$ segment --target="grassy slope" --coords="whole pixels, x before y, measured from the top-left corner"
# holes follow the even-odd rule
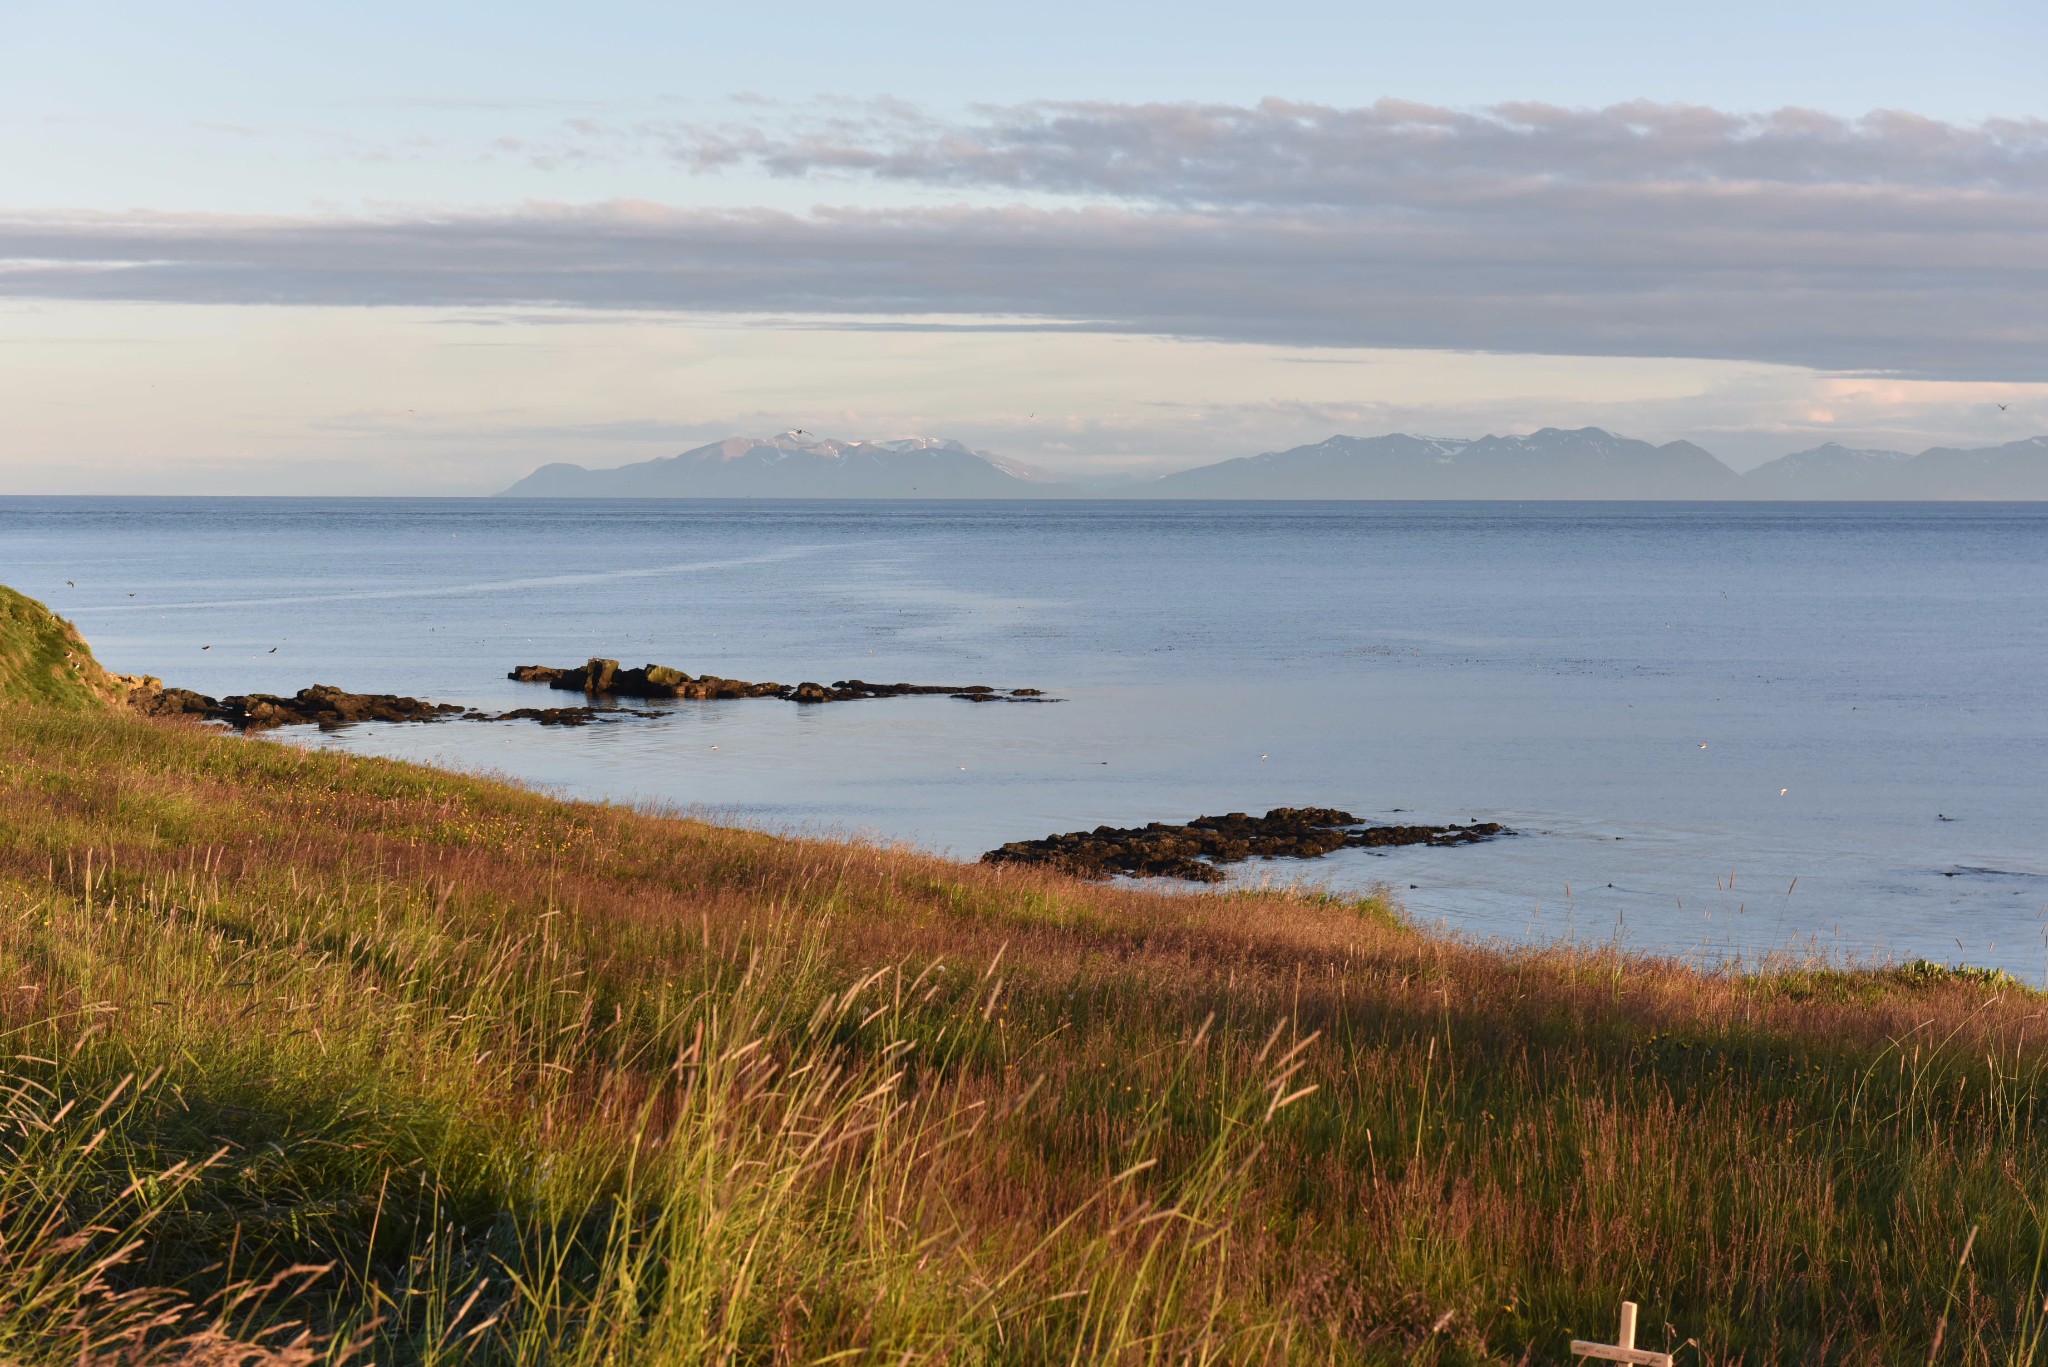
[[[2032,1361],[2048,1159],[2039,998],[1943,973],[1716,978],[1604,953],[1494,952],[1405,931],[1381,906],[1292,896],[1156,895],[849,844],[791,841],[540,796],[463,776],[208,734],[192,726],[20,706],[0,708],[0,1020],[10,1046],[0,1134],[0,1362],[141,1361],[115,1340],[155,1315],[194,1358],[272,1325],[274,1361],[315,1361],[351,1341],[382,1362],[612,1362],[1376,1362],[1564,1361],[1568,1336],[1606,1334],[1622,1295],[1643,1302],[1644,1341],[1699,1338],[1682,1361],[1891,1362],[1949,1361]],[[232,1304],[217,1293],[309,1265],[325,1268]]]
[[[54,615],[39,602],[0,584],[0,704],[17,703],[76,710],[100,710],[118,689],[70,623]]]

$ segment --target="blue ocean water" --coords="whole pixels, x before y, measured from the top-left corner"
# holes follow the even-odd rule
[[[1086,827],[1311,803],[1413,821],[1501,820],[1522,834],[1475,848],[1348,851],[1321,861],[1246,865],[1239,877],[1353,888],[1392,883],[1414,915],[1483,938],[1596,940],[1746,962],[1781,951],[1957,960],[2048,973],[2048,505],[950,503],[598,502],[11,498],[0,501],[0,578],[74,618],[108,665],[216,694],[335,684],[498,708],[564,699],[502,677],[516,662],[575,663],[593,654],[781,683],[848,678],[1046,688],[1058,706],[979,706],[935,696],[807,708],[768,700],[662,704],[665,717],[568,730],[520,724],[373,725],[277,738],[498,772],[569,794],[687,807],[772,829],[862,834],[971,857],[1003,841]]]

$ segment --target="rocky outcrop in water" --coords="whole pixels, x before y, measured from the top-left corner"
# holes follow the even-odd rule
[[[1133,828],[1102,827],[1007,844],[982,856],[982,863],[1042,864],[1096,880],[1120,874],[1136,877],[1172,877],[1211,884],[1225,879],[1221,866],[1254,858],[1316,858],[1342,848],[1412,845],[1447,846],[1469,844],[1512,833],[1497,822],[1442,826],[1368,825],[1346,811],[1315,808],[1278,808],[1260,817],[1240,813],[1200,817],[1184,826],[1155,823]]]
[[[655,712],[624,708],[597,708],[589,706],[569,706],[553,708],[517,708],[494,714],[477,711],[466,713],[464,720],[494,721],[531,720],[541,725],[580,726],[593,723],[660,716]]]
[[[167,687],[152,676],[120,676],[129,706],[150,716],[191,716],[252,732],[296,725],[315,725],[328,729],[360,722],[516,721],[529,720],[545,726],[574,726],[659,714],[635,709],[581,705],[552,708],[521,708],[495,713],[397,695],[352,693],[330,685],[313,685],[289,697],[261,694],[216,698],[183,688]]]
[[[149,716],[193,716],[252,732],[299,724],[330,728],[360,722],[508,721],[525,720],[546,726],[578,726],[662,713],[614,706],[523,707],[494,713],[400,695],[354,693],[329,685],[313,685],[291,696],[256,694],[217,698],[188,689],[166,686],[154,676],[113,676],[127,705]],[[1037,689],[1017,689],[1005,694],[989,687],[867,683],[859,680],[789,685],[690,675],[658,664],[623,670],[615,660],[595,659],[578,668],[519,665],[508,674],[513,680],[547,684],[553,689],[584,694],[586,698],[694,699],[772,697],[807,704],[915,694],[940,694],[976,701],[1046,701]]]
[[[465,709],[455,704],[438,704],[400,695],[352,693],[330,685],[313,685],[289,697],[261,694],[231,696],[218,699],[183,688],[165,687],[151,678],[141,687],[130,687],[129,705],[151,716],[190,715],[225,723],[246,732],[292,725],[315,725],[330,727],[365,721],[434,721],[467,714]]]
[[[793,686],[772,682],[750,682],[711,675],[693,676],[680,670],[651,663],[638,668],[623,669],[617,660],[594,658],[581,667],[518,665],[508,672],[508,678],[596,696],[654,699],[707,699],[769,697],[806,704],[850,701],[921,694],[947,696],[976,702],[1049,701],[1039,689],[1000,690],[986,685],[924,685],[905,683],[874,683],[857,679],[837,681],[829,685],[808,681]]]

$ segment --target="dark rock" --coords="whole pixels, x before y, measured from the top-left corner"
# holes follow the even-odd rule
[[[230,697],[220,700],[225,720],[243,730],[257,730],[296,724],[312,724],[329,727],[364,721],[409,721],[438,720],[465,710],[453,704],[437,704],[406,696],[351,693],[333,686],[315,685],[287,698],[259,694]]]
[[[582,667],[562,668],[538,665],[516,665],[507,675],[517,681],[546,683],[556,690],[583,692],[588,695],[651,698],[713,699],[769,697],[806,704],[850,701],[913,695],[941,695],[979,702],[1055,702],[1037,689],[1014,689],[1005,693],[987,685],[923,685],[907,683],[873,683],[857,679],[835,681],[830,686],[810,681],[792,687],[772,682],[752,682],[709,675],[695,677],[675,668],[651,664],[635,669],[622,669],[615,660],[593,658]]]
[[[1342,810],[1278,808],[1259,818],[1236,812],[1217,817],[1204,816],[1179,827],[1158,822],[1135,828],[1108,827],[1007,844],[982,856],[983,862],[1041,864],[1097,880],[1119,874],[1137,877],[1173,877],[1205,883],[1221,882],[1225,876],[1219,865],[1257,858],[1315,858],[1345,847],[1379,847],[1416,844],[1443,846],[1470,844],[1512,832],[1495,822],[1445,826],[1370,826]]]
[[[580,726],[596,722],[615,721],[630,717],[655,717],[661,715],[657,712],[615,708],[601,709],[585,706],[554,708],[518,708],[495,714],[472,712],[467,719],[486,721],[531,720],[541,725]]]
[[[230,696],[219,700],[187,689],[167,688],[131,697],[131,705],[144,713],[157,716],[190,715],[224,723],[245,731],[267,730],[282,726],[308,724],[330,727],[363,721],[432,721],[463,713],[465,709],[452,704],[437,704],[406,696],[351,693],[330,685],[314,685],[290,697],[263,694]]]
[[[164,687],[152,678],[147,687],[131,686],[128,696],[130,707],[152,716],[196,716],[250,732],[294,725],[316,725],[329,728],[365,721],[428,722],[456,719],[475,721],[531,720],[543,725],[581,726],[593,722],[662,715],[652,711],[584,706],[552,708],[521,708],[497,714],[397,695],[351,693],[330,685],[314,685],[290,697],[259,694],[214,698],[185,689]],[[564,673],[539,666],[521,666],[511,677],[527,676],[531,681],[551,681],[547,676]]]
[[[586,707],[564,707],[560,708],[519,708],[496,714],[472,713],[470,719],[485,721],[532,720],[542,725],[559,725],[578,726],[588,724],[597,715],[594,709]]]
[[[132,691],[129,696],[130,706],[146,715],[164,716],[185,715],[210,716],[221,706],[218,700],[188,689],[160,686],[152,691]]]

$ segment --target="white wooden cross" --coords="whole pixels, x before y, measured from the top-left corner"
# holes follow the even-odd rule
[[[1672,1354],[1639,1349],[1634,1346],[1638,1307],[1636,1303],[1625,1301],[1621,1305],[1619,1331],[1616,1344],[1610,1345],[1578,1340],[1570,1342],[1570,1352],[1576,1356],[1641,1365],[1641,1367],[1673,1367]]]

